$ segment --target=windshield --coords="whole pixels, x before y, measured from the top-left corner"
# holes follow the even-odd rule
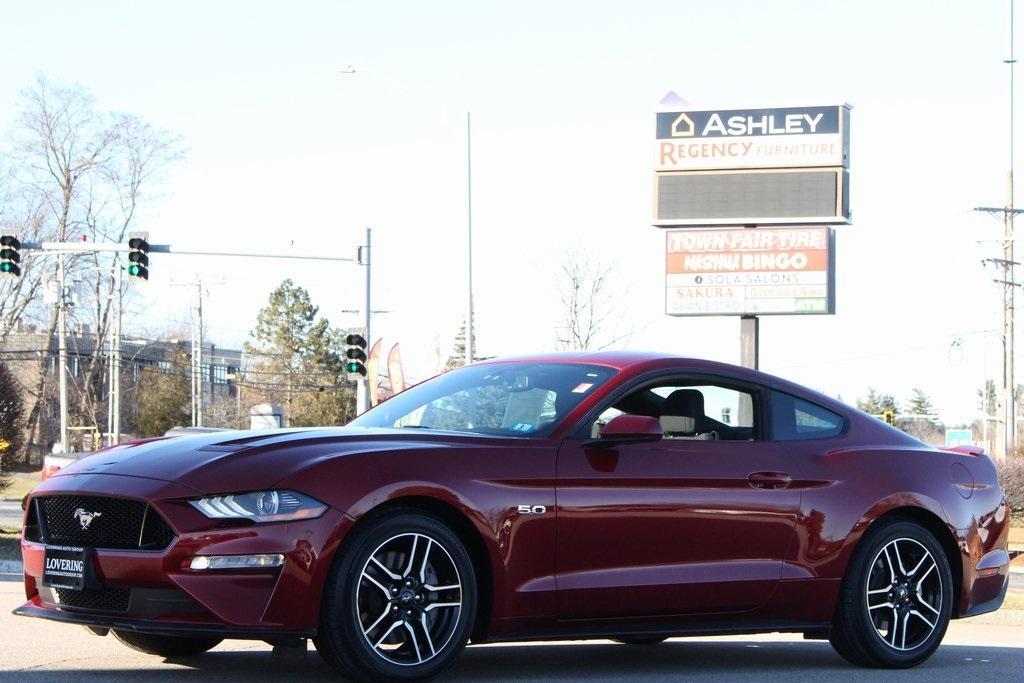
[[[469,366],[446,373],[403,392],[352,421],[350,426],[431,429],[511,436],[535,437],[548,435],[565,416],[613,374],[614,370],[606,367],[574,364],[512,362]]]

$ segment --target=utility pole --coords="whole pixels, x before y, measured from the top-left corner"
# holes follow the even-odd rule
[[[467,131],[467,208],[468,288],[467,311],[465,327],[465,364],[470,365],[474,359],[474,327],[473,322],[474,316],[473,293],[473,257],[472,212],[472,186],[471,143],[471,113],[467,112],[466,121]]]
[[[1014,329],[1015,289],[1020,285],[1015,279],[1015,269],[1018,264],[1014,259],[1014,218],[1024,210],[1014,208],[1014,68],[1016,61],[1014,57],[1014,1],[1010,0],[1010,56],[1004,61],[1009,67],[1009,169],[1007,175],[1006,203],[1004,207],[978,207],[974,210],[994,215],[1002,214],[1004,233],[1002,258],[983,259],[983,263],[992,263],[1002,272],[993,280],[1002,286],[1003,320],[1003,368],[1000,406],[1001,420],[997,422],[996,457],[1003,460],[1013,452],[1016,442],[1016,426],[1014,359]]]
[[[203,316],[203,291],[201,278],[197,278],[195,283],[196,291],[196,301],[193,320],[192,351],[193,387],[193,426],[202,428],[204,419],[203,414],[205,379],[203,368],[204,341],[203,334],[204,321]]]
[[[58,312],[58,353],[60,432],[60,452],[67,452],[69,447],[68,438],[68,412],[67,375],[66,319],[66,302],[64,258],[63,253],[58,253],[58,296],[57,300]]]
[[[115,261],[113,268],[108,271],[111,277],[112,288],[111,299],[113,311],[112,329],[107,337],[108,380],[108,398],[107,445],[113,446],[118,444],[120,435],[121,345],[122,275],[121,264]],[[101,268],[97,270],[102,272],[108,270]]]
[[[195,287],[195,302],[193,306],[190,351],[191,422],[193,427],[202,427],[204,419],[204,391],[206,382],[203,371],[204,339],[203,294],[203,280],[197,275],[194,282],[172,283],[171,286],[180,286]]]

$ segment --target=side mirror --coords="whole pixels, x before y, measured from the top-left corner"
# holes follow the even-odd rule
[[[617,416],[608,422],[601,431],[600,437],[586,442],[589,446],[612,445],[623,443],[654,442],[663,439],[663,432],[659,419],[647,416],[625,414]]]

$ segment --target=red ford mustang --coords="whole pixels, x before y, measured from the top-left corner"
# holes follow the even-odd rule
[[[342,428],[218,433],[121,446],[82,460],[44,482],[29,499],[22,544],[27,600],[15,613],[85,626],[145,652],[168,656],[198,654],[231,637],[296,645],[311,637],[322,656],[349,676],[377,680],[422,680],[448,668],[468,642],[563,638],[610,638],[631,644],[657,642],[671,636],[782,631],[829,640],[843,658],[863,666],[910,667],[927,659],[940,644],[949,620],[996,610],[1007,590],[1009,513],[991,461],[978,448],[935,449],[819,393],[758,372],[706,361],[639,353],[580,353],[486,362],[447,373],[396,396]]]

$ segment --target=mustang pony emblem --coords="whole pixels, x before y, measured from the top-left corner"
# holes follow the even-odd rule
[[[83,530],[86,530],[94,519],[102,515],[100,512],[88,512],[81,508],[77,508],[73,514],[74,518],[78,519]]]

